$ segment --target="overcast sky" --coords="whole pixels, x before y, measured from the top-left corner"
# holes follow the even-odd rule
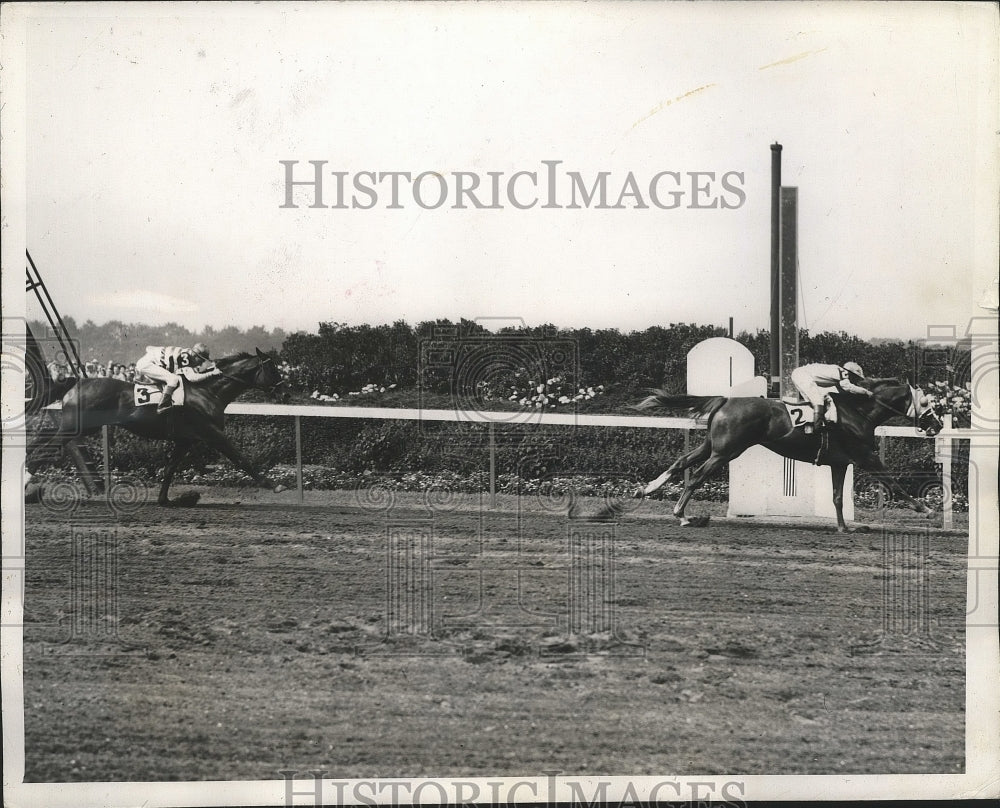
[[[990,4],[595,4],[423,4],[261,5],[39,6],[27,25],[27,243],[63,313],[82,319],[314,329],[321,319],[352,323],[486,316],[522,317],[529,323],[633,329],[679,321],[723,324],[733,315],[738,330],[768,327],[770,143],[782,142],[784,184],[798,187],[802,326],[903,339],[924,336],[927,324],[965,324],[982,273],[982,239],[982,183],[995,183],[996,9]],[[390,209],[386,183],[373,209],[310,209],[308,189],[295,192],[301,207],[286,210],[283,160],[299,160],[297,177],[311,177],[310,160],[326,160],[325,171],[360,172],[465,172],[542,172],[547,159],[589,181],[606,170],[612,205],[631,171],[648,208],[574,208],[529,209],[453,209],[454,194],[438,209],[421,208],[405,185],[401,209]],[[688,189],[679,208],[661,210],[648,199],[649,179],[663,171],[678,172]],[[691,209],[690,172],[715,172],[708,194],[734,206]],[[718,179],[728,172],[741,191],[722,195]],[[333,174],[328,172],[324,201],[332,205]],[[532,197],[522,176],[521,202]]]

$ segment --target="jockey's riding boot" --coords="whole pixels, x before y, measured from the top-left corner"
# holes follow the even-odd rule
[[[173,407],[172,397],[173,391],[171,390],[165,390],[160,403],[157,408],[157,413],[165,412]]]
[[[814,432],[818,433],[826,429],[827,426],[823,410],[820,406],[815,408],[813,427]]]

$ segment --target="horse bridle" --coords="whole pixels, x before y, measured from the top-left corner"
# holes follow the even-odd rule
[[[910,405],[905,412],[890,405],[882,399],[876,399],[880,405],[884,407],[894,414],[907,418],[912,418],[914,423],[915,428],[922,432],[927,430],[920,427],[919,422],[925,413],[933,409],[933,405],[928,405],[927,409],[922,413],[918,411],[918,403],[917,394],[922,392],[919,388],[915,388],[911,385],[907,385],[910,393]],[[912,415],[909,413],[912,407]]]
[[[276,395],[275,390],[286,381],[282,377],[277,382],[270,386],[261,388],[267,395],[272,396]],[[273,359],[271,356],[264,355],[256,357],[260,363],[256,371],[258,374],[268,362],[273,364]],[[244,380],[226,373],[216,366],[219,375],[231,381],[241,384],[247,384]]]
[[[262,388],[268,396],[276,396],[276,391],[281,385],[285,383],[285,379],[281,377],[280,371],[279,374],[279,380],[272,385],[266,388]],[[266,364],[270,363],[273,365],[274,361],[272,356],[264,355],[260,358],[258,372],[263,369]]]

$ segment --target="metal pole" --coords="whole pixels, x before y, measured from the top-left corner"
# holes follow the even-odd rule
[[[56,337],[66,357],[68,364],[75,365],[73,369],[80,376],[86,376],[85,367],[74,344],[66,330],[63,319],[45,285],[29,252],[26,249],[26,257],[30,265],[31,269],[26,268],[28,284],[28,289],[34,291],[37,299],[53,329],[56,333]],[[30,274],[34,271],[34,277]]]
[[[943,528],[948,529],[953,528],[953,513],[952,502],[953,492],[952,465],[953,441],[949,434],[943,442],[941,455],[942,465],[943,511]],[[949,413],[944,416],[944,432],[950,432],[952,428],[952,415]]]
[[[797,224],[798,196],[796,187],[780,188],[781,210],[780,292],[779,313],[781,334],[779,342],[779,396],[783,396],[794,388],[791,384],[790,375],[799,362],[799,349],[797,307]]]
[[[684,430],[684,454],[688,453],[690,445],[690,428],[686,427]],[[690,480],[690,468],[686,468],[684,471],[684,485],[686,489],[689,484]]]
[[[103,457],[104,461],[103,466],[104,492],[106,498],[110,496],[111,484],[111,460],[110,437],[110,426],[106,425],[102,427],[102,441]]]
[[[882,483],[878,483],[878,494],[877,509],[881,511],[885,508],[885,487]],[[883,465],[884,465],[886,453],[886,437],[884,434],[879,436],[879,458]]]
[[[780,377],[781,335],[780,309],[781,303],[781,205],[780,201],[781,177],[781,160],[782,146],[778,142],[770,146],[772,155],[771,220],[770,292],[770,383],[768,393],[769,398],[776,395]]]
[[[304,502],[303,477],[302,445],[301,430],[301,416],[296,415],[294,418],[295,436],[296,456],[296,474],[298,497],[300,503]]]
[[[496,495],[496,453],[495,430],[495,425],[491,420],[488,425],[489,443],[489,474],[490,496],[490,508],[495,510],[497,506]]]

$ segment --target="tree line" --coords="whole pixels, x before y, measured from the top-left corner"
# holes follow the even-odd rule
[[[279,356],[293,368],[293,383],[301,389],[341,392],[371,383],[394,384],[401,388],[418,386],[430,392],[445,393],[457,377],[469,384],[495,380],[523,368],[540,376],[570,373],[572,386],[604,385],[619,395],[632,396],[656,386],[672,392],[685,391],[687,353],[698,343],[710,337],[727,336],[727,330],[716,326],[678,323],[625,332],[615,329],[559,328],[551,324],[525,328],[506,327],[493,331],[472,320],[453,321],[442,319],[411,326],[402,320],[392,324],[351,326],[335,322],[320,323],[317,333],[296,332],[286,338]],[[800,363],[820,362],[835,363],[858,361],[869,376],[906,378],[923,386],[939,380],[960,385],[969,379],[969,345],[931,346],[913,341],[891,340],[866,340],[844,332],[812,332],[802,329],[799,338]],[[734,337],[754,354],[757,375],[768,375],[770,337],[768,331],[742,332]]]
[[[287,333],[280,329],[224,327],[193,331],[173,322],[158,326],[112,321],[99,325],[90,320],[78,324],[69,316],[64,321],[84,360],[134,362],[149,345],[190,345],[203,340],[217,357],[258,348],[288,364],[290,386],[295,390],[345,393],[368,384],[413,388],[440,394],[454,394],[456,379],[470,388],[501,387],[520,373],[522,377],[562,375],[569,387],[605,386],[608,391],[604,408],[656,386],[675,393],[685,391],[687,351],[706,338],[727,336],[726,328],[678,322],[639,330],[560,328],[552,324],[492,329],[478,321],[438,319],[411,325],[402,320],[380,325],[348,325],[337,321],[320,322],[316,331]],[[813,333],[804,329],[799,334],[800,363],[857,361],[870,376],[907,378],[922,386],[941,381],[960,386],[969,380],[969,344],[930,346],[916,341],[863,339],[842,331]],[[769,375],[769,332],[760,330],[734,335],[754,355],[757,375]],[[44,339],[46,328],[38,322],[30,324],[46,355],[52,352],[51,342]]]

